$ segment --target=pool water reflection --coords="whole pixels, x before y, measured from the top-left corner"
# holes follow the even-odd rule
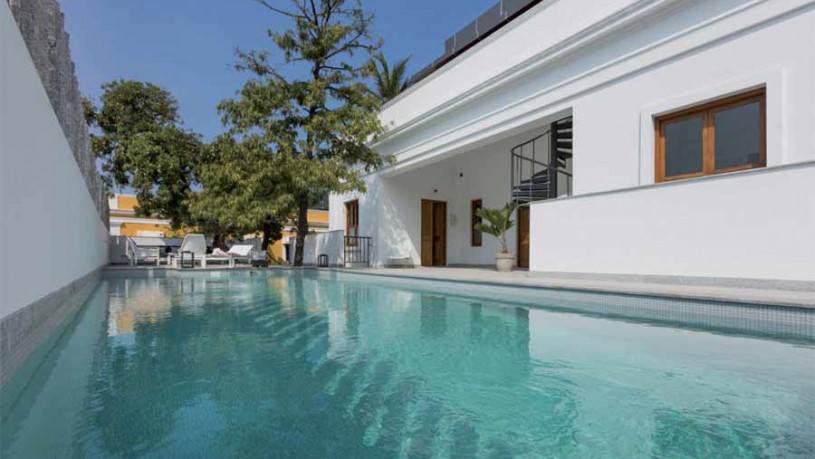
[[[813,457],[815,450],[815,350],[812,342],[727,334],[533,307],[510,301],[466,296],[467,286],[444,284],[433,288],[408,282],[383,284],[360,277],[283,273],[105,280],[51,352],[25,392],[13,401],[3,399],[3,457],[214,457],[392,458],[681,457]]]

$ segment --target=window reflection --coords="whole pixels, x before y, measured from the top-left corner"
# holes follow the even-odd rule
[[[725,169],[747,165],[759,162],[761,145],[760,130],[760,105],[757,101],[752,103],[721,111],[715,113],[715,159],[716,169]]]
[[[702,172],[703,168],[703,118],[699,116],[693,118],[672,122],[666,125],[664,129],[665,143],[665,164],[666,176],[677,176]]]

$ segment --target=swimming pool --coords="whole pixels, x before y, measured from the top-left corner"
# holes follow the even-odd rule
[[[3,396],[2,456],[9,458],[80,457],[282,457],[325,458],[754,457],[812,458],[815,453],[815,345],[813,311],[744,307],[632,297],[373,278],[369,276],[307,272],[202,273],[155,279],[109,278],[102,282],[44,359],[21,393]]]

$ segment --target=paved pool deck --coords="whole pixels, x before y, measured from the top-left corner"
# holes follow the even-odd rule
[[[772,305],[815,309],[815,281],[797,281],[661,276],[601,274],[557,273],[518,271],[500,273],[491,268],[483,267],[422,268],[407,269],[355,269],[321,268],[375,276],[396,277],[446,281],[467,282],[496,285],[616,293],[702,300],[707,300],[764,305]]]
[[[104,271],[121,275],[152,275],[160,276],[178,272],[310,269],[322,271],[343,272],[372,276],[442,281],[465,282],[488,285],[614,293],[748,304],[780,306],[815,309],[815,281],[801,281],[664,276],[605,274],[559,273],[531,272],[518,270],[508,273],[499,273],[490,267],[396,268],[291,268],[287,267],[253,268],[243,266],[236,268],[214,267],[180,270],[176,268],[148,266],[110,266]]]

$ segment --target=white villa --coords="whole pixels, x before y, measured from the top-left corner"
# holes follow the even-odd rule
[[[512,199],[520,204],[509,239],[519,267],[541,272],[692,276],[815,281],[815,0],[517,0],[501,2],[447,41],[444,56],[415,76],[409,89],[385,106],[380,116],[390,131],[376,147],[383,155],[395,155],[396,163],[367,177],[368,193],[331,196],[329,233],[308,239],[307,263],[325,252],[332,264],[345,264],[364,242],[352,241],[343,249],[342,235],[370,237],[370,265],[380,267],[405,259],[424,266],[491,265],[500,245],[490,237],[472,230],[475,207],[500,207]]]

